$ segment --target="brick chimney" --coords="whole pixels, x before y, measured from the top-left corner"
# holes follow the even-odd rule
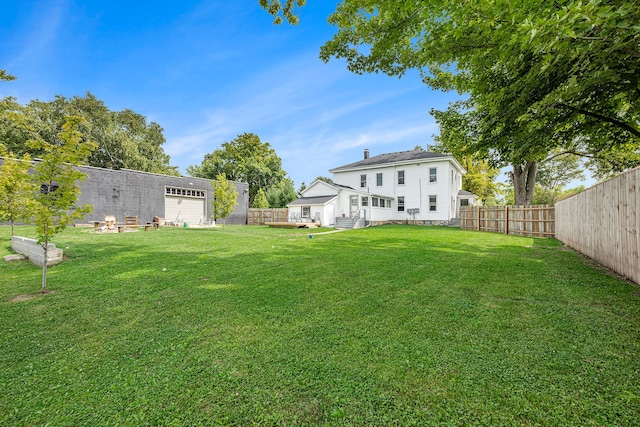
[[[365,160],[369,158],[370,154],[369,149],[364,149],[364,158]]]

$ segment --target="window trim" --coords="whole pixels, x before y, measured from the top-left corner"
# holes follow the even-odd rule
[[[377,173],[376,176],[376,185],[379,187],[383,186],[383,173]]]
[[[397,211],[400,212],[404,212],[405,210],[405,196],[398,196],[397,201]]]
[[[403,170],[398,170],[397,173],[397,185],[405,185],[405,171]]]
[[[366,180],[367,182],[366,174],[361,174],[360,177],[360,188],[365,188],[366,186]]]

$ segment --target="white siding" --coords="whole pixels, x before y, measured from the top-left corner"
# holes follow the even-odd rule
[[[338,192],[336,188],[322,181],[317,181],[303,191],[305,197],[314,197],[323,196],[336,195]]]
[[[368,192],[393,199],[392,208],[375,208],[370,205],[368,210],[367,219],[374,220],[397,220],[414,219],[407,213],[407,209],[419,208],[421,212],[414,218],[418,220],[447,221],[455,216],[456,208],[456,198],[458,191],[461,187],[461,173],[450,160],[422,160],[411,164],[384,165],[379,167],[372,167],[365,170],[357,170],[334,173],[334,182]],[[429,212],[429,198],[432,194],[437,197],[437,212]],[[339,199],[340,212],[348,213],[348,196]],[[397,212],[397,196],[405,196],[405,211]],[[432,183],[429,179],[429,168],[437,168],[437,182]],[[405,183],[398,186],[397,179],[399,169],[404,171]],[[360,178],[361,174],[366,174],[368,187],[360,189]],[[378,173],[383,173],[383,186],[377,186],[376,177]],[[450,178],[453,170],[453,180]]]

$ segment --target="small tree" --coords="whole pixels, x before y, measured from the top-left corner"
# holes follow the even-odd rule
[[[25,154],[22,159],[16,159],[12,152],[7,152],[0,143],[0,156],[4,159],[0,171],[0,221],[9,221],[11,225],[11,235],[14,236],[14,223],[20,221],[26,221],[33,215],[35,204],[33,196],[35,195],[36,188],[31,181],[28,171],[31,166],[29,154]]]
[[[269,203],[267,199],[266,195],[263,189],[259,189],[254,199],[252,204],[252,208],[265,209],[269,207]]]
[[[293,181],[286,176],[282,181],[269,187],[265,194],[270,208],[284,208],[298,197],[294,187]]]
[[[222,173],[217,175],[216,180],[211,182],[214,189],[214,199],[212,202],[214,220],[219,218],[223,219],[223,228],[225,224],[225,220],[234,210],[237,204],[238,193],[233,182],[229,181],[224,173]]]
[[[85,179],[86,175],[74,167],[85,163],[95,147],[94,143],[83,140],[82,134],[76,129],[83,119],[74,115],[67,118],[62,130],[58,135],[58,144],[52,144],[40,138],[29,142],[34,148],[41,149],[44,154],[41,161],[34,166],[33,181],[41,190],[35,194],[35,211],[34,219],[39,242],[43,248],[44,254],[42,281],[42,293],[46,293],[47,253],[49,243],[54,236],[62,231],[74,220],[83,218],[87,213],[93,212],[93,205],[75,206],[80,192],[77,182]]]

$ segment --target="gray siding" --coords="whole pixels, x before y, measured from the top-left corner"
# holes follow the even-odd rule
[[[106,215],[114,215],[120,221],[124,221],[125,216],[138,216],[139,223],[151,222],[154,216],[164,217],[165,209],[165,186],[190,189],[201,190],[206,192],[205,206],[208,219],[213,215],[211,201],[213,197],[213,189],[210,181],[206,179],[187,177],[176,177],[129,170],[114,170],[91,167],[79,167],[81,171],[88,174],[86,180],[80,183],[81,193],[77,204],[93,204],[94,212],[86,216],[84,220],[77,222],[82,223],[89,221],[102,221]],[[234,182],[238,195],[238,203],[234,211],[226,220],[226,224],[247,224],[249,202],[248,187],[246,183]],[[167,222],[174,219],[166,218]],[[3,161],[0,157],[0,166]]]
[[[82,171],[88,174],[87,178],[81,185],[81,194],[78,203],[83,204],[88,203],[94,205],[94,212],[86,217],[85,221],[98,220],[103,220],[105,215],[115,215],[120,221],[126,216],[137,215],[140,223],[151,222],[154,216],[164,217],[165,207],[165,186],[206,191],[205,208],[209,219],[213,213],[211,203],[213,196],[213,189],[210,181],[206,179],[187,177],[177,177],[127,170],[113,170],[89,167],[80,167]],[[238,203],[235,210],[226,220],[226,224],[246,224],[248,212],[248,184],[244,183],[234,182],[238,195]],[[169,221],[174,218],[165,218]]]

